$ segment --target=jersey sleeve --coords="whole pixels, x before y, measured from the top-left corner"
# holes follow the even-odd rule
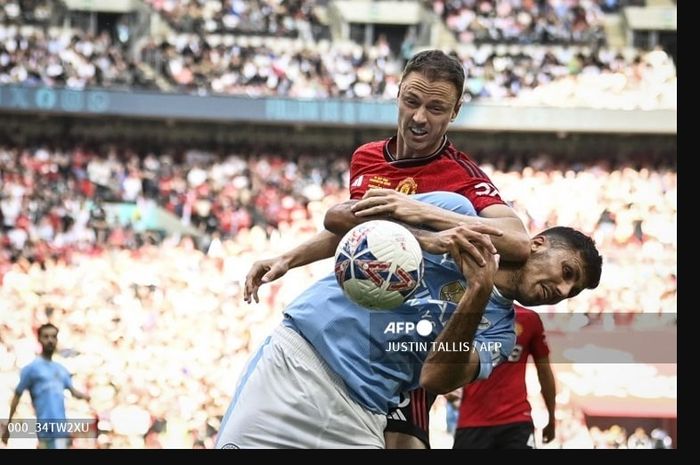
[[[23,368],[20,373],[20,379],[18,384],[15,390],[15,395],[21,396],[23,392],[27,389],[31,388],[32,370],[32,365],[28,365]]]
[[[479,176],[469,178],[465,183],[459,193],[469,199],[478,213],[489,206],[496,205],[508,205],[501,197],[500,193],[489,178],[485,174],[479,170]]]
[[[547,343],[542,321],[540,317],[537,313],[533,313],[529,319],[533,331],[533,335],[530,342],[530,351],[534,359],[536,359],[549,356],[550,350]]]
[[[69,371],[64,367],[62,367],[63,377],[64,388],[66,389],[70,389],[73,387],[72,378],[72,377]]]
[[[367,157],[365,156],[361,147],[353,153],[350,164],[350,184],[349,188],[350,192],[350,199],[354,200],[358,200],[362,198],[366,192],[367,188],[367,183],[364,177],[364,171],[367,166]]]
[[[480,367],[479,372],[476,378],[478,380],[487,379],[490,375],[495,367],[507,360],[514,347],[516,340],[515,330],[511,327],[505,328],[497,332],[486,333],[477,334],[474,339],[476,348],[480,361]]]

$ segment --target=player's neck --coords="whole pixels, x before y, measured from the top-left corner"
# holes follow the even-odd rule
[[[511,300],[515,299],[515,296],[517,288],[517,279],[518,267],[514,266],[511,267],[507,262],[500,262],[498,270],[494,278],[494,286],[497,287],[502,296]]]
[[[50,362],[52,359],[53,353],[50,353],[42,352],[41,357],[46,360]]]

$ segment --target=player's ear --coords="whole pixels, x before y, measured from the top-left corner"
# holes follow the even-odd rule
[[[536,252],[545,245],[547,241],[545,236],[541,235],[538,235],[531,239],[531,251],[532,253]]]
[[[458,115],[462,105],[463,100],[464,99],[460,98],[455,105],[451,116],[451,121],[454,122]]]

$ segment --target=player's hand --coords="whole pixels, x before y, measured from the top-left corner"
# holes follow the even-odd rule
[[[449,252],[457,265],[470,284],[479,284],[488,289],[493,286],[495,275],[498,269],[499,255],[491,253],[480,246],[475,246],[481,257],[486,257],[485,264],[477,263],[472,255],[468,255],[457,243],[451,243]]]
[[[289,269],[289,265],[286,259],[279,257],[257,261],[253,264],[246,277],[244,289],[244,301],[251,304],[251,299],[259,303],[258,290],[261,285],[275,280],[283,276]]]
[[[487,260],[497,253],[496,249],[491,240],[490,235],[493,228],[478,222],[467,225],[465,224],[429,235],[424,239],[419,239],[422,248],[427,252],[437,254],[450,253],[453,245],[457,247],[461,252],[471,257],[478,264],[483,267],[487,265]]]
[[[555,437],[555,422],[551,422],[547,424],[543,430],[542,435],[542,439],[544,444],[551,442]]]
[[[423,220],[422,212],[426,204],[410,198],[406,195],[390,189],[369,189],[362,198],[352,206],[352,210],[355,215],[359,217],[370,217],[374,216],[383,217],[389,217],[395,220],[402,221],[414,225],[420,224]]]
[[[2,433],[2,441],[6,446],[9,440],[10,432],[9,434],[9,429],[6,424],[3,424],[2,427],[3,432]]]

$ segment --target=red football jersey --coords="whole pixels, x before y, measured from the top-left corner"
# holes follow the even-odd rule
[[[353,154],[350,167],[350,199],[359,199],[371,188],[386,188],[409,194],[445,191],[461,194],[470,200],[478,212],[491,205],[505,203],[489,178],[467,155],[455,149],[446,138],[442,147],[435,154],[417,159],[405,159],[397,160],[389,150],[389,144],[393,139],[373,142],[361,146]]]
[[[531,407],[527,399],[525,376],[528,357],[531,353],[534,359],[549,356],[549,348],[546,342],[542,321],[536,312],[516,305],[516,344],[508,360],[495,367],[489,378],[465,386],[459,412],[458,428],[489,426],[531,421]]]

